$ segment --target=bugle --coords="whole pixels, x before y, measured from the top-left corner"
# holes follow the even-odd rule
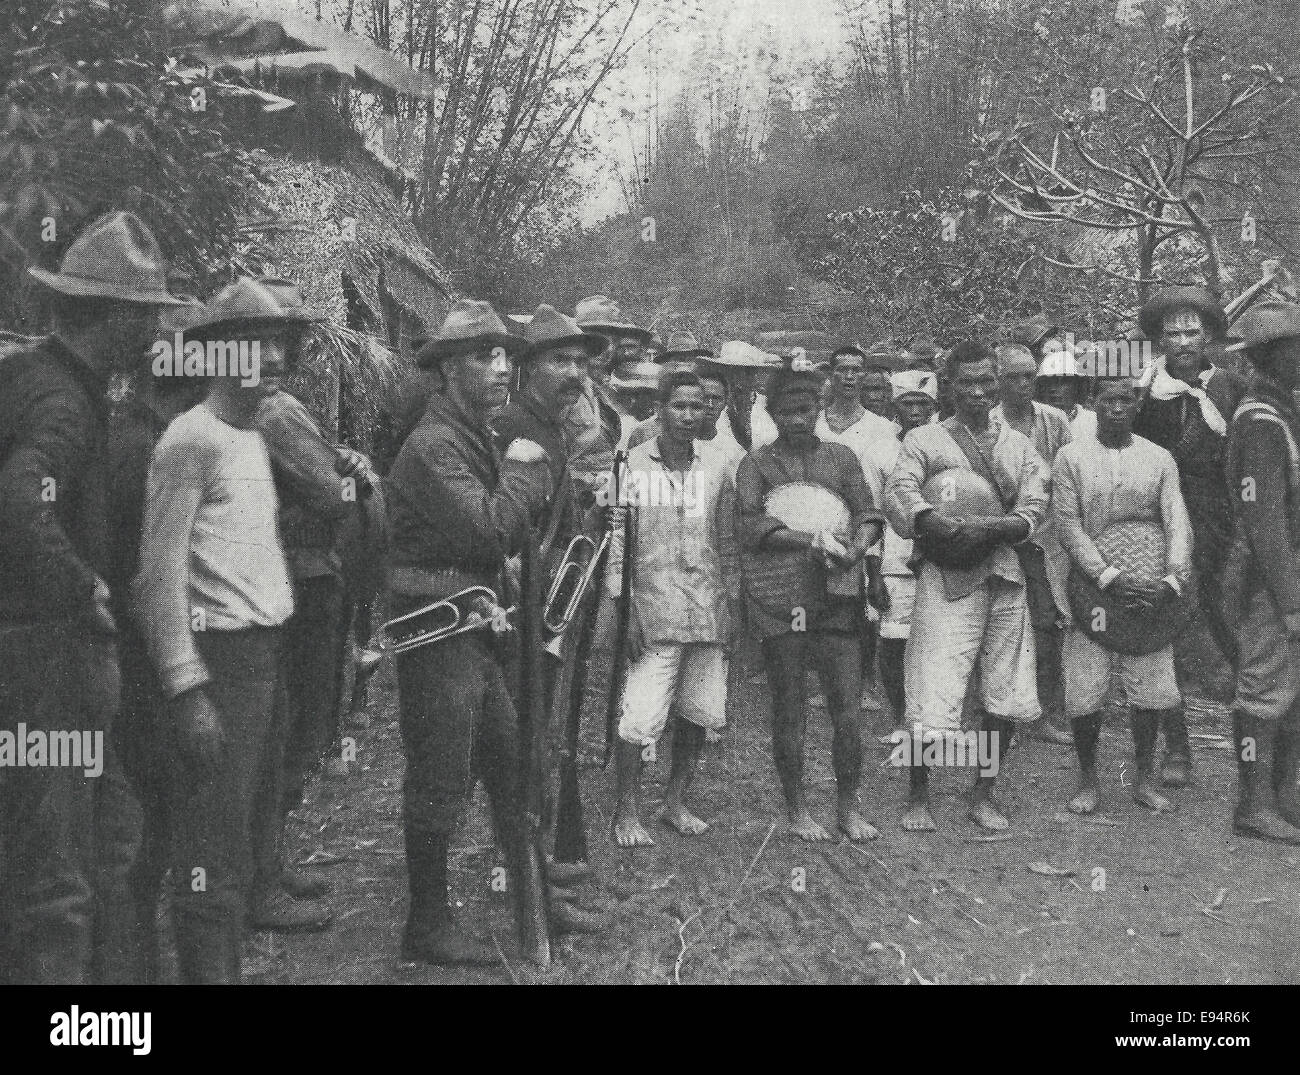
[[[556,572],[544,603],[542,617],[545,630],[553,636],[563,635],[572,621],[609,547],[610,535],[607,531],[598,545],[589,537],[580,533],[572,539]]]
[[[471,631],[489,628],[499,631],[506,629],[507,619],[516,609],[501,609],[496,595],[489,587],[472,586],[386,622],[376,633],[364,653],[382,657],[401,653]]]

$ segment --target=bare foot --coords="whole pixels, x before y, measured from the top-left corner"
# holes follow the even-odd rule
[[[1099,792],[1096,783],[1086,783],[1081,785],[1078,792],[1069,804],[1069,809],[1076,814],[1085,815],[1094,813],[1099,803]]]
[[[828,841],[832,839],[831,835],[811,817],[807,810],[803,809],[796,812],[791,816],[790,827],[791,834],[810,842]]]
[[[711,728],[707,728],[705,731],[705,743],[715,743],[720,742],[722,737],[719,732]]]
[[[855,808],[839,812],[838,823],[839,829],[852,841],[856,842],[873,840],[877,838],[879,834],[876,828],[868,823]]]
[[[708,824],[679,804],[675,806],[666,805],[659,818],[662,822],[684,836],[695,836],[703,834],[709,828]]]
[[[972,801],[969,812],[969,817],[977,823],[980,827],[990,831],[1002,831],[1009,828],[1009,821],[997,807],[991,798],[981,798]]]
[[[654,846],[654,841],[638,819],[634,817],[616,819],[613,829],[614,836],[619,846],[627,848],[634,847],[647,847]]]
[[[903,815],[901,823],[904,829],[915,832],[924,831],[936,831],[937,827],[927,803],[916,803],[910,805]]]
[[[1158,813],[1167,812],[1174,812],[1176,808],[1174,803],[1155,789],[1154,782],[1151,777],[1140,779],[1134,788],[1133,797],[1134,801]]]

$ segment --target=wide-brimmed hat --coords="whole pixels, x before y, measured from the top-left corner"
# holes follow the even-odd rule
[[[937,402],[938,396],[937,375],[929,370],[898,370],[891,375],[891,398],[895,400],[908,395],[923,395]]]
[[[204,314],[204,305],[196,296],[182,294],[175,296],[182,301],[178,304],[165,306],[160,313],[158,327],[161,334],[170,335],[176,332],[186,332]]]
[[[1225,347],[1224,351],[1235,351],[1246,350],[1248,359],[1253,349],[1275,340],[1300,336],[1300,304],[1269,300],[1254,304],[1240,317],[1233,327],[1235,334],[1240,336],[1240,340]]]
[[[700,344],[696,337],[689,331],[680,331],[669,335],[663,352],[654,358],[657,363],[688,361],[703,358],[710,358],[714,356],[714,351]]]
[[[528,346],[523,338],[509,332],[490,304],[485,301],[462,299],[452,306],[436,336],[418,338],[412,342],[416,363],[423,367],[430,367],[442,359],[498,346],[513,356],[523,354]]]
[[[314,319],[304,310],[285,310],[271,291],[251,278],[243,277],[224,287],[204,306],[203,310],[185,330],[191,334],[212,337],[228,331],[233,335],[252,335],[258,332],[276,332],[291,331],[310,323]]]
[[[603,295],[595,295],[582,299],[575,307],[574,319],[583,330],[607,336],[616,335],[634,336],[643,343],[651,339],[651,332],[632,323],[626,319],[617,303]]]
[[[657,390],[661,368],[657,363],[646,361],[636,361],[617,364],[610,377],[610,388],[616,391],[634,391]]]
[[[700,365],[705,368],[716,367],[724,369],[754,369],[769,368],[780,364],[779,357],[769,354],[749,343],[737,340],[723,342],[718,355],[700,359]]]
[[[1147,338],[1154,341],[1159,339],[1163,331],[1163,323],[1166,316],[1179,310],[1188,309],[1200,314],[1211,336],[1220,337],[1226,332],[1227,319],[1222,305],[1206,288],[1182,285],[1160,291],[1141,308],[1138,317],[1140,328]]]
[[[538,306],[524,330],[524,337],[528,344],[528,357],[532,358],[549,351],[572,347],[582,347],[590,358],[600,354],[608,347],[608,338],[593,332],[584,332],[575,319],[568,317],[550,305],[544,303]]]
[[[169,293],[166,282],[167,262],[150,229],[132,213],[118,211],[106,214],[89,225],[66,250],[57,274],[38,268],[29,268],[29,273],[46,286],[64,295],[101,298],[151,305],[186,305],[185,301]]]
[[[252,279],[270,292],[284,310],[302,312],[312,321],[321,321],[329,319],[327,313],[321,309],[307,305],[299,285],[289,279],[272,276],[259,276]]]

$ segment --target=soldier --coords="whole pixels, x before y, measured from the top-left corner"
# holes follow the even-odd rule
[[[1157,342],[1159,355],[1146,374],[1147,395],[1132,431],[1171,452],[1178,467],[1182,492],[1192,523],[1194,536],[1193,563],[1201,611],[1215,644],[1235,671],[1238,645],[1222,611],[1221,577],[1231,533],[1232,509],[1224,475],[1227,424],[1244,389],[1236,375],[1213,366],[1207,356],[1207,346],[1224,335],[1227,321],[1222,308],[1210,293],[1199,287],[1178,287],[1159,292],[1139,312],[1139,323],[1148,338]],[[1185,720],[1181,709],[1167,712],[1164,722],[1166,751],[1160,769],[1166,787],[1181,788],[1191,780],[1192,764]]]
[[[513,371],[512,356],[524,350],[524,340],[510,334],[487,303],[463,299],[451,309],[439,333],[418,352],[420,366],[440,371],[440,388],[430,394],[424,416],[401,448],[387,481],[391,537],[390,601],[393,614],[401,615],[476,585],[503,595],[505,560],[520,551],[531,518],[542,509],[553,485],[543,447],[527,437],[513,438],[504,459],[494,450],[487,417],[504,403]],[[495,947],[464,932],[456,922],[449,902],[447,869],[449,841],[478,776],[490,794],[495,829],[521,901],[542,899],[536,880],[538,867],[524,821],[518,717],[492,635],[471,631],[400,654],[397,665],[403,745],[407,756],[404,818],[410,901],[402,949],[403,959],[441,964],[496,962]],[[559,438],[558,406],[551,421]],[[520,920],[533,919],[525,908]]]
[[[1239,616],[1240,658],[1233,705],[1234,734],[1239,762],[1238,800],[1233,825],[1238,834],[1300,846],[1300,791],[1297,787],[1297,754],[1300,750],[1300,718],[1296,700],[1300,693],[1300,500],[1300,422],[1294,395],[1300,387],[1300,304],[1261,301],[1238,321],[1246,355],[1254,367],[1249,386],[1233,417],[1229,442],[1227,479],[1237,517],[1229,573],[1233,617]]]
[[[536,516],[536,527],[542,538],[539,557],[549,580],[558,569],[574,536],[585,533],[594,539],[603,513],[595,508],[595,494],[572,475],[561,415],[581,396],[586,363],[606,349],[604,337],[583,331],[575,322],[546,303],[539,306],[524,331],[528,346],[522,391],[492,419],[492,426],[498,449],[508,454],[510,444],[521,438],[536,442],[546,451],[555,494],[552,500]],[[577,783],[577,713],[584,696],[598,595],[594,586],[580,603],[559,645],[559,660],[545,659],[551,740],[557,744],[557,793],[554,797],[554,863],[548,867],[551,883],[586,873],[587,849],[581,799]],[[595,928],[566,902],[558,899],[552,902],[552,919],[558,928]]]
[[[59,271],[29,270],[48,290],[52,301],[52,334],[11,347],[0,362],[0,729],[11,744],[25,731],[75,733],[82,745],[100,744],[97,763],[16,767],[12,757],[0,769],[0,976],[11,983],[121,982],[133,980],[134,920],[127,879],[139,841],[139,813],[116,760],[113,722],[120,700],[115,595],[107,585],[109,486],[104,470],[109,377],[144,367],[160,307],[183,304],[167,290],[165,260],[151,231],[134,215],[115,211],[91,223],[66,250]]]
[[[287,342],[284,367],[261,370],[266,394],[254,416],[254,427],[261,434],[270,454],[280,506],[280,530],[294,584],[295,611],[285,630],[285,665],[288,707],[284,758],[283,815],[300,805],[307,778],[337,738],[350,614],[337,547],[339,528],[376,482],[363,455],[330,444],[304,403],[282,385],[281,373],[294,374],[302,332],[325,315],[306,306],[298,286],[287,280],[265,276],[257,281],[297,318],[298,329]],[[285,867],[278,887],[252,912],[253,927],[281,931],[316,928],[330,917],[325,905],[287,902],[317,900],[329,891],[326,881]]]
[[[1034,644],[1025,589],[1025,575],[1015,548],[1039,529],[1048,509],[1047,468],[1027,437],[990,416],[996,389],[995,354],[978,341],[964,341],[948,353],[947,368],[956,414],[943,422],[914,429],[907,436],[886,487],[886,512],[901,539],[926,538],[955,556],[951,566],[941,566],[928,554],[920,565],[905,664],[906,721],[931,739],[957,733],[971,676],[978,661],[982,725],[990,755],[995,751],[999,768],[1017,725],[1033,722],[1041,716],[1035,682]],[[969,471],[983,478],[999,501],[986,515],[954,522],[936,511],[945,488],[926,496],[922,489],[931,478],[953,471]],[[986,830],[1003,830],[1010,824],[992,796],[997,769],[990,765],[977,776],[970,797],[970,817]],[[914,758],[910,765],[909,805],[901,824],[912,832],[935,829],[929,807],[927,764]]]
[[[171,782],[172,904],[181,977],[188,984],[237,983],[240,979],[240,941],[246,912],[260,905],[278,885],[283,720],[282,675],[283,625],[293,613],[293,594],[277,523],[277,504],[266,447],[251,421],[266,392],[259,371],[278,369],[297,318],[282,309],[270,293],[246,277],[221,290],[189,328],[184,377],[201,371],[210,383],[206,399],[172,421],[152,454],[137,573],[132,586],[135,612],[165,703],[164,715],[174,737],[166,765]]]

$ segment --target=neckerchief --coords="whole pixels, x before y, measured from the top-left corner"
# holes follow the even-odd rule
[[[1145,380],[1149,385],[1150,397],[1163,401],[1171,400],[1183,395],[1189,395],[1198,401],[1202,417],[1209,428],[1218,436],[1226,436],[1227,425],[1222,415],[1206,393],[1205,386],[1216,371],[1212,368],[1202,371],[1198,376],[1200,387],[1190,385],[1168,374],[1166,368],[1166,356],[1158,356],[1150,368],[1151,372]]]

